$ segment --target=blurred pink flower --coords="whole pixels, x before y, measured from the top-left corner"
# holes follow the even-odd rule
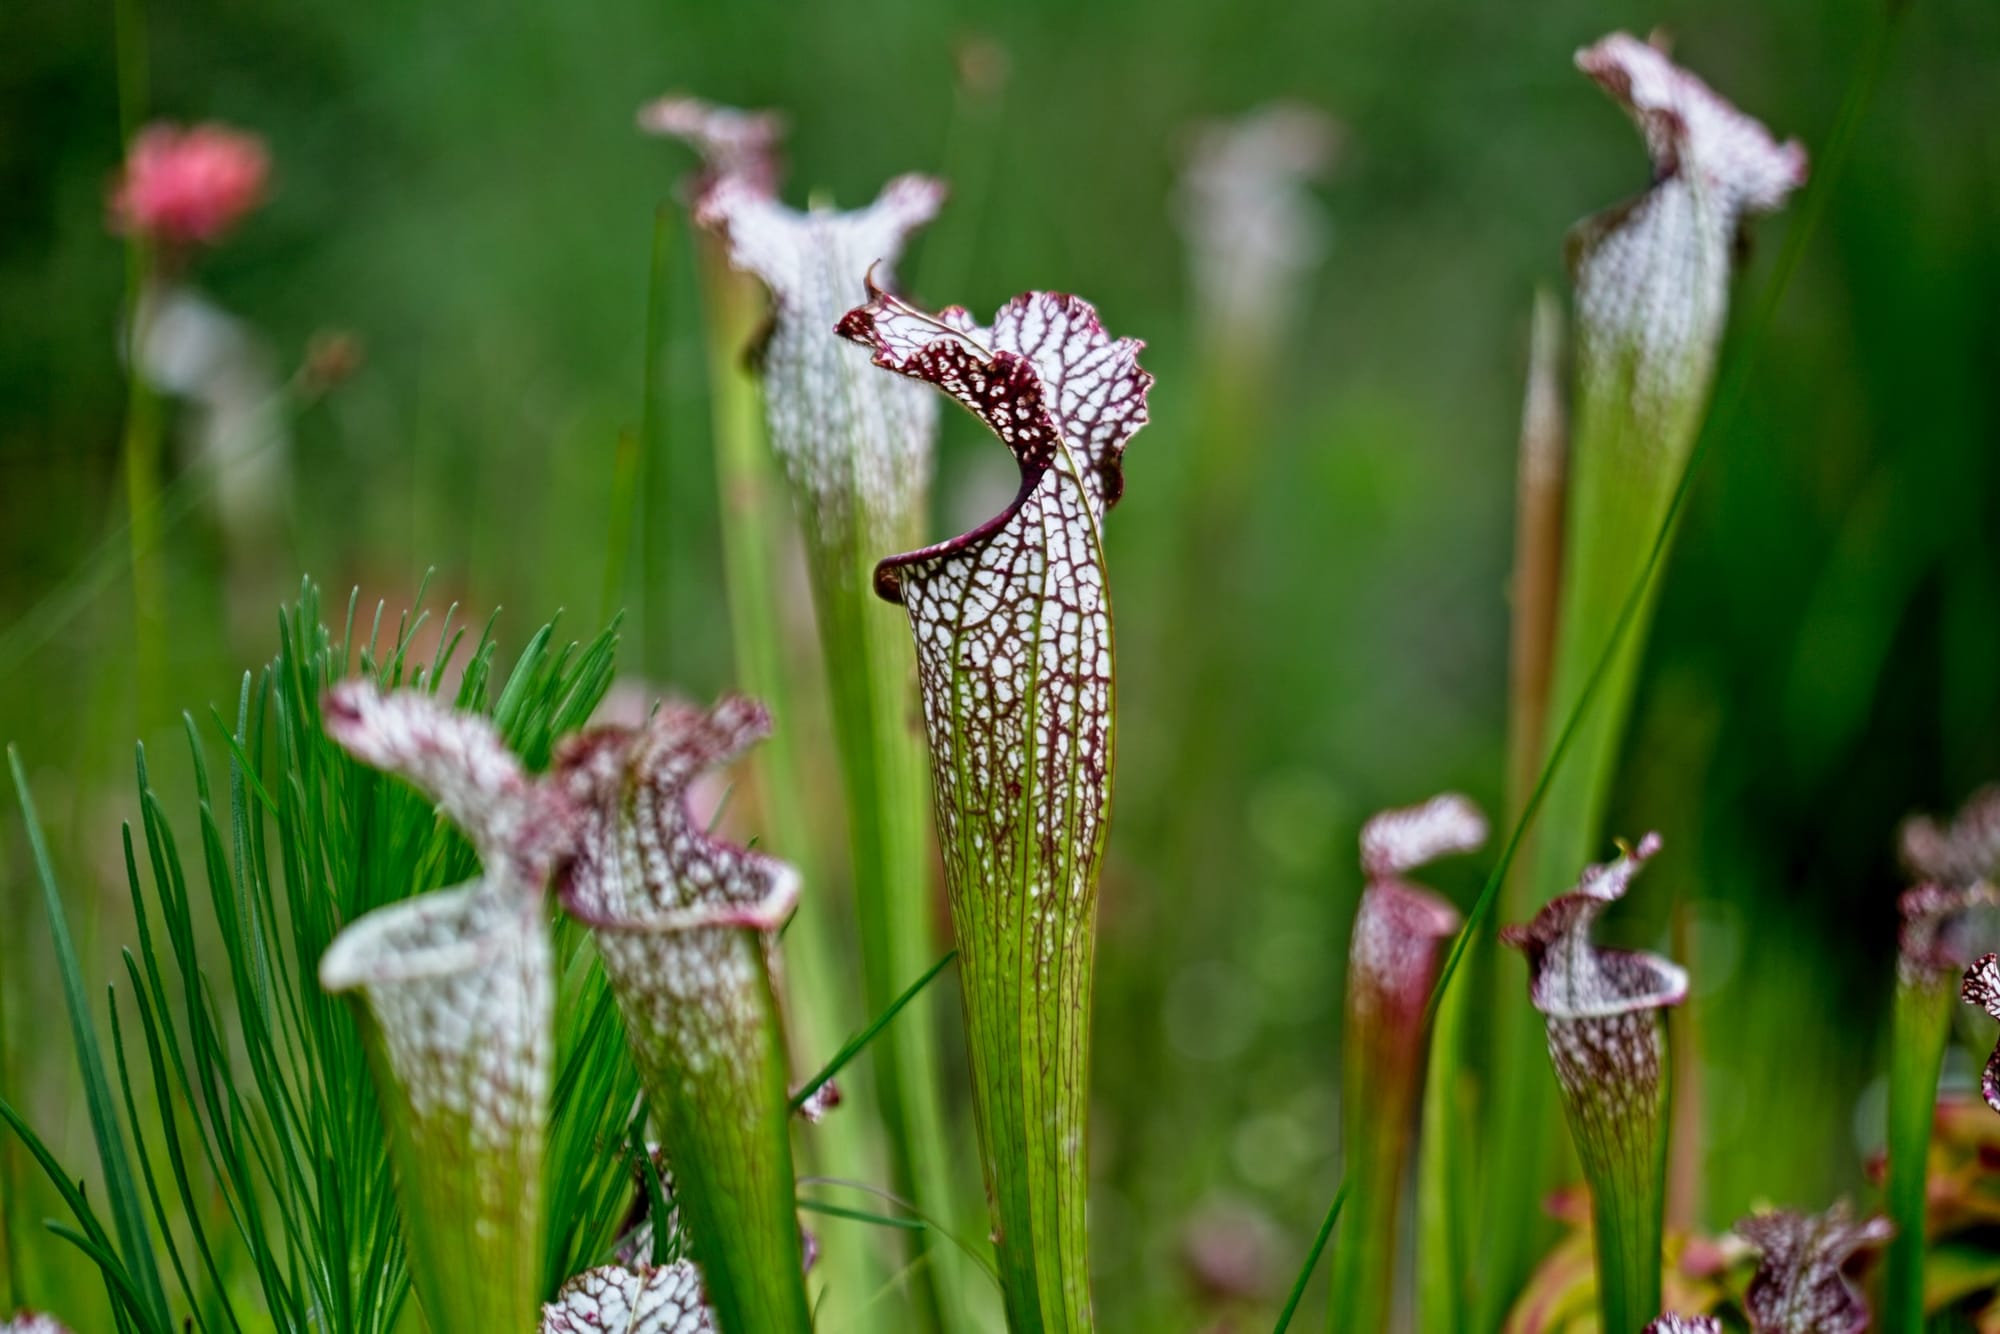
[[[126,164],[113,189],[110,207],[112,230],[180,246],[215,243],[264,200],[269,176],[269,156],[260,137],[211,122],[187,128],[158,122],[142,130],[131,143]]]

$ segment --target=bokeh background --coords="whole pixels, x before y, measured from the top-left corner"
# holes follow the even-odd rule
[[[235,122],[268,138],[274,196],[197,274],[207,297],[255,330],[281,379],[339,334],[360,362],[287,420],[282,483],[246,544],[184,448],[170,462],[165,659],[139,681],[118,452],[126,396],[117,347],[125,254],[104,226],[106,184],[121,155],[112,5],[8,4],[0,14],[0,738],[18,742],[54,834],[89,967],[107,982],[129,929],[117,849],[135,736],[162,748],[271,652],[276,608],[305,575],[400,611],[432,569],[430,604],[502,613],[509,650],[558,608],[578,635],[603,619],[614,457],[651,381],[661,405],[623,581],[625,671],[706,695],[731,682],[696,291],[685,237],[669,236],[658,357],[644,338],[655,221],[688,158],[634,130],[635,107],[668,88],[789,113],[793,193],[858,204],[897,171],[944,173],[957,195],[902,269],[918,299],[984,310],[1030,286],[1086,294],[1115,332],[1143,337],[1159,384],[1108,534],[1120,629],[1122,774],[1102,925],[1093,1206],[1100,1311],[1114,1331],[1266,1327],[1336,1181],[1339,1018],[1358,824],[1373,810],[1456,787],[1500,808],[1513,466],[1533,290],[1563,287],[1565,229],[1647,184],[1639,138],[1569,57],[1610,28],[1669,29],[1680,57],[1773,128],[1819,149],[1877,32],[1882,0],[1480,3],[1102,2],[410,6],[154,0],[144,6],[148,114]],[[1810,1205],[1866,1189],[1863,1164],[1878,1142],[1899,817],[1948,807],[2000,767],[2000,11],[1986,0],[1911,0],[1897,47],[1735,412],[1721,427],[1668,574],[1611,824],[1668,842],[1624,933],[1657,942],[1667,902],[1687,905],[1702,1050],[1702,1219],[1719,1227],[1759,1198]],[[1297,318],[1248,371],[1203,322],[1172,200],[1193,124],[1284,98],[1323,110],[1343,126],[1335,164],[1316,191],[1328,228],[1325,256],[1300,280]],[[0,821],[0,1084],[77,1164],[91,1155],[18,819]],[[7,1275],[81,1274],[37,1222],[56,1205],[5,1141]],[[996,445],[956,415],[947,417],[936,506],[940,536],[990,495]],[[1798,208],[1758,226],[1737,308],[1751,308]],[[1477,861],[1437,877],[1464,901],[1476,887]]]

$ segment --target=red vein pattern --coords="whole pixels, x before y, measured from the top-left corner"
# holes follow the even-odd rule
[[[1597,947],[1589,937],[1599,914],[1625,894],[1632,880],[1660,847],[1659,835],[1651,833],[1613,862],[1586,868],[1573,891],[1552,900],[1526,925],[1503,928],[1501,940],[1529,956],[1531,1002],[1545,1016],[1546,1042],[1571,1137],[1591,1188],[1598,1280],[1605,1321],[1612,1328],[1659,1312],[1659,1269],[1667,1145],[1668,1067],[1661,1009],[1686,1000],[1688,976],[1677,964],[1655,954]]]
[[[1965,1003],[1978,1006],[1994,1019],[2000,1019],[2000,957],[1988,952],[1965,970],[1961,986],[1961,998]],[[1982,1093],[1987,1103],[1996,1111],[2000,1111],[2000,1044],[1996,1044],[1982,1073]]]
[[[1865,1301],[1844,1274],[1845,1265],[1861,1250],[1877,1247],[1889,1241],[1894,1229],[1886,1218],[1874,1217],[1855,1222],[1844,1203],[1838,1203],[1824,1213],[1810,1216],[1786,1210],[1761,1213],[1738,1222],[1733,1231],[1761,1253],[1761,1261],[1743,1300],[1754,1329],[1763,1334],[1862,1334],[1869,1326],[1870,1313]]]
[[[876,365],[933,384],[977,415],[1015,456],[1021,489],[1002,514],[953,540],[883,560],[875,571],[877,592],[905,607],[915,637],[939,829],[961,958],[988,1185],[993,1197],[1010,1312],[1039,1311],[1036,1327],[1084,1328],[1089,1320],[1082,1195],[1089,994],[1097,886],[1109,810],[1113,749],[1112,629],[1099,525],[1122,491],[1121,453],[1143,424],[1152,377],[1137,366],[1138,341],[1108,336],[1089,303],[1064,295],[1030,292],[1005,305],[987,330],[957,307],[930,317],[875,289],[869,302],[843,317],[836,331],[873,350]]]

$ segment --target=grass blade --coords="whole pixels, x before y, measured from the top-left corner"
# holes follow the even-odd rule
[[[945,954],[897,998],[863,1030],[850,1038],[820,1072],[792,1095],[791,1110],[798,1111],[847,1064],[873,1041],[875,1037],[957,957],[958,951],[954,949]]]
[[[142,1205],[135,1186],[88,1001],[46,841],[17,749],[9,746],[8,759],[46,909],[72,1031],[72,1040],[84,1083],[89,1116],[119,1241],[119,1252],[128,1266],[135,1311],[153,1328],[164,1332],[172,1329],[165,1296],[155,1262]]]
[[[1285,1334],[1302,1300],[1306,1289],[1337,1223],[1347,1195],[1347,1183],[1343,1180],[1316,1235],[1274,1328],[1274,1334]]]

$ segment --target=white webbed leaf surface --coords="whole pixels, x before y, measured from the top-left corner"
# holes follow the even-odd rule
[[[1739,1222],[1733,1230],[1760,1253],[1760,1263],[1745,1295],[1745,1308],[1756,1334],[1860,1334],[1870,1326],[1869,1306],[1843,1272],[1848,1262],[1859,1251],[1884,1245],[1894,1232],[1887,1218],[1853,1219],[1845,1203],[1838,1203],[1818,1216],[1782,1210],[1758,1214]]]
[[[769,947],[797,902],[798,877],[789,865],[710,835],[689,808],[688,789],[702,774],[730,762],[771,731],[770,716],[759,703],[727,696],[709,712],[669,701],[642,728],[604,728],[572,737],[558,750],[557,769],[565,790],[581,809],[576,853],[565,869],[560,893],[566,910],[591,927],[673,1166],[678,1206],[722,1329],[729,1334],[809,1330],[787,1126],[785,1064],[770,973]]]
[[[1061,294],[1027,293],[1004,306],[988,330],[955,307],[933,318],[879,291],[840,322],[839,333],[872,349],[877,365],[936,386],[976,414],[1013,453],[1022,484],[1006,510],[960,537],[880,562],[876,590],[905,607],[916,645],[939,831],[960,957],[986,1176],[995,1211],[1008,1309],[1015,1319],[1057,1328],[1088,1327],[1089,1306],[1083,1212],[1087,1052],[1096,895],[1110,801],[1113,747],[1112,633],[1100,524],[1121,491],[1120,457],[1128,438],[1144,424],[1151,377],[1137,366],[1138,341],[1108,336],[1088,303]]]
[[[444,1332],[520,1325],[534,1316],[540,1275],[542,1159],[553,1060],[554,964],[542,891],[553,862],[568,845],[572,819],[560,794],[526,774],[486,718],[452,711],[425,691],[380,694],[369,682],[345,682],[330,691],[325,708],[327,732],[359,759],[409,779],[467,834],[478,854],[483,872],[474,882],[384,906],[357,919],[336,938],[319,962],[319,982],[330,992],[357,991],[364,1003],[404,1206],[413,1277],[430,1326]]]
[[[1074,297],[1031,292],[1002,307],[991,330],[976,328],[962,308],[927,317],[879,291],[839,325],[841,334],[876,349],[876,364],[937,386],[977,414],[1011,450],[1021,471],[1021,490],[1007,511],[962,537],[882,561],[875,576],[879,593],[904,605],[916,636],[941,830],[953,882],[1045,904],[1045,914],[1094,901],[1095,871],[1108,807],[1111,760],[1111,627],[1100,527],[1103,516],[1122,491],[1120,460],[1127,439],[1145,423],[1151,376],[1137,367],[1138,341],[1106,335],[1090,305]]]
[[[899,535],[920,518],[931,475],[937,406],[932,393],[871,370],[867,353],[828,334],[844,313],[867,294],[863,280],[870,274],[885,284],[909,234],[935,216],[946,194],[941,182],[913,174],[893,179],[870,206],[854,212],[790,209],[748,177],[719,176],[696,203],[695,220],[725,236],[732,264],[757,276],[773,295],[774,311],[762,361],[770,437],[817,546],[836,548],[840,566],[852,567],[855,533]]]
[[[616,1265],[594,1269],[569,1280],[543,1310],[539,1334],[715,1334],[717,1327],[704,1301],[699,1272],[691,1262],[682,1262],[635,1270]]]
[[[1734,244],[1745,216],[1777,210],[1807,176],[1806,153],[1796,141],[1779,142],[1757,121],[1745,115],[1655,48],[1625,33],[1615,33],[1577,53],[1576,64],[1625,108],[1643,133],[1656,181],[1643,196],[1585,222],[1572,240],[1584,376],[1629,374],[1634,411],[1647,418],[1679,412],[1686,399],[1704,395],[1727,309]]]
[[[1723,1334],[1723,1326],[1718,1318],[1711,1316],[1688,1316],[1670,1313],[1664,1314],[1646,1326],[1643,1334]]]

